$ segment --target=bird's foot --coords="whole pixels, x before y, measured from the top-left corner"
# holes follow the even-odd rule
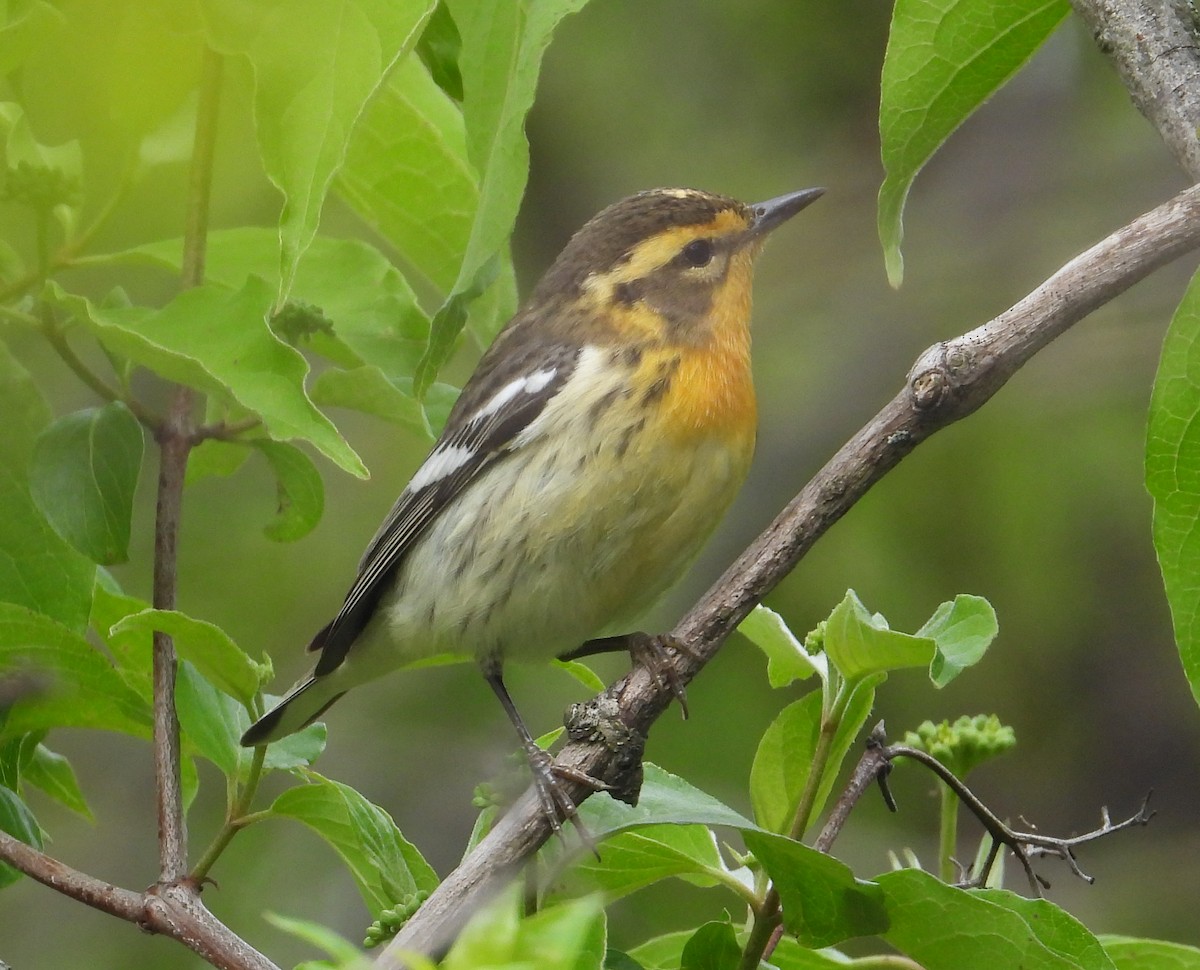
[[[672,660],[671,651],[695,656],[694,652],[682,641],[670,634],[651,634],[636,632],[627,635],[628,647],[632,662],[645,667],[660,690],[669,690],[679,703],[683,718],[687,719],[689,713],[685,686],[680,678]]]
[[[556,763],[550,753],[534,744],[526,749],[527,757],[539,803],[543,814],[554,832],[561,837],[564,822],[573,822],[583,842],[595,851],[595,842],[579,818],[577,805],[562,782],[572,782],[597,791],[610,791],[612,786],[578,769]]]

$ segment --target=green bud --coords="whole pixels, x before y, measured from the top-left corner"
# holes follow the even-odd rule
[[[927,720],[914,732],[906,732],[903,744],[922,750],[936,758],[952,771],[957,777],[962,778],[979,764],[1012,748],[1016,742],[1013,728],[1001,724],[998,718],[994,715],[961,716],[952,723],[944,721],[936,725]]]

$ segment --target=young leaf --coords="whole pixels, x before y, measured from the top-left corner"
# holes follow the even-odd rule
[[[943,687],[963,670],[979,661],[998,632],[998,623],[994,609],[985,598],[960,593],[953,601],[941,604],[930,619],[914,635],[933,639],[938,647],[930,667],[930,675],[936,687]]]
[[[66,808],[90,821],[96,821],[84,797],[73,769],[68,759],[38,743],[32,757],[22,770],[22,777],[24,782],[37,788]]]
[[[724,921],[711,921],[700,926],[684,946],[680,960],[680,970],[736,970],[740,965],[741,951],[732,924]]]
[[[389,815],[353,789],[309,771],[304,776],[310,782],[285,790],[272,805],[269,811],[276,816],[292,818],[305,824],[325,840],[345,861],[373,917],[397,903],[403,895],[423,889],[431,891],[438,883],[437,876],[413,846],[402,835]]]
[[[40,850],[43,846],[41,829],[33,815],[15,792],[6,787],[0,786],[0,830]],[[4,863],[0,863],[0,888],[4,888],[20,879],[22,874],[17,870]]]
[[[1180,657],[1195,699],[1200,703],[1200,528],[1200,401],[1195,378],[1200,362],[1200,272],[1194,276],[1174,316],[1166,336],[1151,401],[1146,450],[1146,485],[1154,500],[1153,539],[1171,611]]]
[[[247,55],[255,71],[255,121],[266,174],[285,196],[280,219],[280,283],[276,306],[288,298],[299,260],[315,235],[326,191],[343,161],[352,130],[364,108],[390,71],[416,42],[435,5],[434,0],[295,0],[287,4],[248,5],[229,0],[205,0],[206,21],[213,45],[222,52]]]
[[[226,633],[213,624],[195,619],[177,611],[147,609],[122,619],[111,628],[109,635],[114,642],[143,638],[157,630],[170,635],[181,658],[191,661],[212,684],[239,701],[249,710],[260,686],[271,678],[273,672],[270,664],[256,662],[240,649]]]
[[[359,477],[366,477],[365,466],[326,417],[314,407],[303,386],[308,366],[302,355],[275,336],[265,320],[272,298],[265,281],[251,276],[237,292],[218,285],[207,285],[187,290],[162,309],[150,310],[140,307],[102,307],[64,291],[54,283],[47,285],[46,298],[68,310],[109,349],[148,368],[167,379],[219,395],[228,394],[253,413],[260,416],[273,439],[306,439],[335,463]]]
[[[84,632],[89,614],[95,566],[58,536],[34,504],[29,491],[27,472],[39,431],[51,421],[51,412],[27,371],[11,356],[5,343],[0,343],[0,454],[5,458],[0,463],[0,540],[0,601],[18,604],[55,619],[77,633]]]
[[[879,193],[878,224],[889,279],[894,287],[902,281],[903,265],[900,251],[903,209],[910,186],[921,168],[950,134],[1031,57],[1071,8],[1064,0],[896,0],[881,81],[880,130],[885,179]]]
[[[12,604],[0,603],[0,669],[33,671],[50,679],[48,690],[15,702],[0,730],[1,738],[62,726],[82,727],[117,731],[140,737],[149,737],[151,718],[149,704],[128,686],[99,651],[80,635],[46,617]]]
[[[936,645],[932,639],[914,636],[891,630],[882,616],[869,613],[852,589],[834,610],[826,622],[824,644],[825,650],[831,661],[847,680],[859,679],[892,670],[929,665],[935,657]]]
[[[773,689],[786,686],[795,681],[805,679],[815,673],[823,679],[827,678],[827,662],[824,656],[812,656],[805,650],[802,642],[797,639],[779,614],[760,603],[738,626],[738,632],[745,636],[768,657],[768,680]]]
[[[882,935],[885,940],[928,970],[960,970],[964,967],[985,966],[992,970],[1105,970],[1108,961],[1088,962],[1095,952],[1083,932],[1073,934],[1075,941],[1065,946],[1059,919],[1043,923],[1048,911],[1015,911],[1020,907],[997,902],[991,895],[1002,891],[970,891],[951,887],[919,869],[905,869],[882,874],[876,881],[884,893],[890,925]]]
[[[1098,939],[1117,970],[1200,970],[1200,949],[1177,943],[1112,935],[1102,935]]]
[[[858,880],[844,863],[793,840],[759,831],[744,832],[745,844],[770,876],[781,897],[785,928],[807,946],[817,948],[831,945],[852,937],[881,934],[888,926],[888,915],[884,905],[884,894],[877,884]]]
[[[30,470],[30,488],[35,504],[63,539],[95,562],[105,565],[127,561],[133,502],[143,455],[142,427],[123,403],[113,402],[103,407],[84,410],[62,417],[43,430],[36,443]]]
[[[311,531],[319,521],[324,510],[324,492],[322,480],[316,467],[302,450],[285,443],[259,439],[252,442],[266,458],[276,476],[278,501],[277,516],[263,528],[267,538],[281,542],[298,540]]]

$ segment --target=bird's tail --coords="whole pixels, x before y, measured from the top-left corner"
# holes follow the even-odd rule
[[[241,738],[241,744],[248,747],[270,743],[300,730],[319,718],[345,691],[334,686],[327,678],[310,676],[292,688],[284,698],[270,711],[251,725]]]

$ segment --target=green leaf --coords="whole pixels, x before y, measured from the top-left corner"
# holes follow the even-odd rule
[[[265,281],[252,276],[234,293],[220,285],[206,285],[185,291],[160,310],[137,307],[101,307],[49,283],[46,298],[68,310],[108,349],[150,369],[160,376],[222,397],[227,394],[261,418],[273,439],[305,439],[342,468],[362,478],[367,469],[329,420],[314,406],[303,388],[308,366],[302,355],[277,338],[265,321],[272,297]]]
[[[38,743],[34,750],[33,756],[23,769],[22,776],[24,782],[37,788],[66,808],[90,821],[96,821],[84,797],[73,769],[67,759]]]
[[[396,905],[403,895],[424,889],[431,891],[438,883],[437,876],[413,846],[402,835],[389,815],[353,789],[309,771],[304,774],[309,783],[288,789],[277,798],[270,808],[272,814],[297,820],[308,826],[328,843],[346,863],[373,917],[377,919],[383,910]]]
[[[255,120],[260,150],[267,175],[285,197],[280,219],[280,284],[277,305],[287,299],[298,262],[315,236],[326,191],[344,158],[353,127],[387,74],[416,42],[435,4],[433,0],[295,0],[286,4],[246,4],[231,0],[205,0],[203,6],[212,44],[224,53],[247,55],[255,72]]]
[[[149,604],[138,598],[123,594],[105,570],[98,570],[91,612],[90,625],[114,659],[118,671],[122,678],[135,692],[149,703],[152,697],[152,650],[150,637],[112,639],[109,631],[125,617],[150,609]]]
[[[448,5],[462,41],[458,63],[463,81],[467,153],[479,177],[479,202],[453,287],[433,321],[429,348],[418,369],[413,390],[420,399],[450,352],[466,319],[466,303],[489,286],[507,260],[507,241],[513,227],[528,175],[529,150],[524,131],[525,117],[533,101],[542,57],[561,18],[582,8],[587,0],[533,0],[524,4],[498,4],[482,0],[449,0]]]
[[[430,340],[425,354],[418,364],[414,374],[414,392],[420,400],[432,384],[440,369],[453,353],[462,330],[468,320],[471,304],[479,298],[495,280],[502,264],[501,259],[497,257],[486,262],[463,288],[452,293],[436,312],[431,322]]]
[[[41,433],[35,446],[30,472],[30,487],[35,504],[63,539],[94,561],[105,565],[127,561],[133,503],[143,454],[142,427],[124,404],[113,402],[103,407],[76,412],[58,419]]]
[[[1153,539],[1169,603],[1181,660],[1195,699],[1200,703],[1200,527],[1200,393],[1196,375],[1200,365],[1200,272],[1193,277],[1167,333],[1151,400],[1146,449],[1146,485],[1154,500]]]
[[[852,937],[881,934],[888,928],[888,913],[885,909],[883,892],[877,884],[855,879],[851,871],[844,863],[793,840],[759,831],[744,832],[745,844],[770,876],[781,897],[785,928],[807,946],[817,948],[831,945]]]
[[[312,387],[312,398],[316,403],[326,407],[344,407],[374,416],[431,439],[433,435],[422,404],[395,384],[376,365],[366,365],[349,369],[329,369],[318,376]]]
[[[1098,939],[1117,970],[1200,970],[1200,949],[1177,943],[1102,934]]]
[[[785,708],[765,731],[755,754],[750,780],[751,797],[756,821],[766,831],[787,834],[796,814],[801,796],[808,783],[820,736],[822,709],[821,691],[814,691]],[[809,824],[819,816],[836,780],[846,755],[869,715],[874,701],[874,688],[869,682],[857,688],[846,705],[829,750],[824,770],[808,820]]]
[[[759,743],[751,769],[750,790],[755,819],[765,830],[781,834],[788,832],[801,793],[811,773],[812,761],[819,740],[822,709],[822,691],[813,691],[783,709],[764,733]]]
[[[363,955],[355,945],[327,927],[313,921],[297,919],[267,912],[264,917],[277,928],[308,943],[324,952],[333,959],[338,970],[370,970],[372,962]],[[410,963],[406,955],[406,963],[414,970],[432,970],[432,964],[418,957],[418,963]]]
[[[809,655],[801,641],[797,639],[780,615],[760,603],[738,626],[738,632],[747,638],[766,655],[768,662],[768,681],[773,688],[784,687],[797,680],[803,680],[816,673],[823,679],[828,675],[824,657]]]
[[[176,680],[176,701],[182,741],[193,751],[203,756],[215,765],[229,778],[238,777],[242,749],[239,742],[240,735],[248,724],[248,718],[239,718],[240,709],[233,699],[220,692],[204,679],[191,663],[184,661],[179,664]]]
[[[26,670],[46,676],[51,683],[46,691],[18,701],[8,712],[0,737],[9,737],[59,726],[83,727],[116,731],[142,737],[149,737],[151,721],[149,704],[130,688],[102,654],[80,635],[51,619],[16,605],[0,603],[0,670]]]
[[[325,749],[327,738],[327,727],[322,721],[316,723],[268,745],[263,767],[268,770],[282,770],[309,767]]]
[[[690,930],[682,930],[668,933],[652,938],[630,949],[627,955],[646,970],[678,970],[681,962],[683,948],[694,933]]]
[[[238,443],[212,438],[203,441],[190,452],[186,473],[186,483],[190,485],[205,478],[214,477],[229,477],[239,470],[251,453],[251,449],[245,441]]]
[[[868,611],[853,590],[849,590],[843,600],[834,610],[825,624],[824,648],[831,661],[847,680],[856,680],[897,669],[925,666],[933,662],[937,645],[932,639],[914,636],[891,630],[882,616]]]
[[[998,622],[994,609],[985,598],[960,593],[953,601],[941,604],[930,619],[914,635],[933,639],[938,648],[930,667],[931,678],[937,687],[943,687],[963,670],[979,661],[998,632]]]
[[[95,565],[62,540],[35,506],[29,491],[27,472],[38,434],[52,419],[49,409],[27,371],[11,356],[5,343],[0,343],[0,450],[0,539],[0,602],[15,603],[55,619],[79,634],[86,628],[92,594]]]
[[[740,965],[741,949],[737,941],[733,926],[729,922],[710,921],[699,927],[685,945],[681,955],[680,970],[736,970]]]
[[[960,970],[964,967],[985,966],[992,970],[1105,970],[1109,961],[1095,957],[1095,940],[1065,914],[1052,914],[1056,908],[1043,901],[1028,907],[1023,904],[1032,902],[999,890],[969,891],[949,886],[917,868],[886,873],[876,879],[884,894],[890,924],[882,938],[929,970]]]
[[[285,542],[298,540],[309,533],[319,521],[324,511],[324,488],[319,472],[305,453],[296,447],[283,443],[260,439],[253,442],[266,458],[276,477],[278,501],[277,516],[263,529],[266,536],[275,541]]]
[[[335,190],[360,216],[394,246],[404,259],[441,292],[449,292],[455,282],[479,201],[477,177],[467,157],[465,128],[461,108],[436,85],[421,60],[409,57],[398,65],[366,110],[350,142],[346,162],[337,177]]]
[[[482,967],[499,968],[561,968],[565,970],[599,970],[604,952],[603,908],[597,897],[588,897],[547,907],[524,919],[518,918],[517,894],[510,889],[475,913],[460,934],[441,966],[445,970],[475,970]]]
[[[439,3],[424,30],[415,51],[438,86],[455,102],[461,102],[463,95],[461,74],[457,65],[461,50],[461,38],[445,3]]]
[[[552,662],[553,666],[563,671],[586,689],[598,693],[604,690],[607,685],[590,667],[578,661],[565,661],[556,659]]]
[[[61,27],[65,19],[62,13],[43,0],[34,0],[26,4],[16,4],[14,9],[9,10],[6,23],[0,29],[0,76],[6,76]]]
[[[977,891],[979,897],[1004,907],[1022,918],[1033,929],[1041,943],[1049,950],[1087,970],[1116,970],[1101,944],[1081,922],[1056,905],[1045,899],[1030,899],[1002,889],[982,889]]]
[[[639,826],[663,824],[696,824],[710,826],[724,826],[741,829],[754,828],[754,823],[713,797],[650,762],[644,763],[644,779],[637,807],[608,798],[588,800],[579,810],[589,831],[598,841],[612,834]]]
[[[393,380],[410,379],[428,341],[429,321],[407,281],[392,263],[374,247],[360,241],[321,237],[316,238],[301,260],[292,288],[292,298],[319,309],[332,325],[334,335],[314,334],[309,341],[311,347],[345,368],[374,364]],[[245,285],[248,276],[260,276],[271,286],[278,286],[278,234],[266,229],[246,227],[213,232],[209,234],[205,278],[235,290]],[[180,239],[149,244],[104,258],[106,262],[150,264],[174,271],[179,267],[182,250]]]
[[[878,226],[890,282],[897,287],[902,279],[902,214],[908,191],[919,170],[955,129],[1028,60],[1070,10],[1067,0],[896,0],[881,81],[880,130],[885,179],[879,193]]]
[[[43,846],[41,831],[32,813],[15,792],[5,787],[0,786],[0,829],[19,840],[40,850]],[[0,863],[0,888],[4,888],[20,879],[22,874],[14,868],[4,863]]]
[[[259,687],[273,676],[272,665],[255,661],[240,649],[225,632],[213,624],[193,618],[177,611],[147,609],[121,619],[110,629],[109,636],[114,641],[128,647],[130,639],[142,642],[156,630],[173,637],[179,657],[190,661],[214,685],[250,709]]]
[[[714,833],[704,825],[657,825],[622,833],[605,840],[599,859],[590,854],[582,854],[555,887],[551,898],[573,898],[592,892],[602,892],[609,902],[670,877],[680,877],[697,886],[713,886],[733,879],[722,861]]]

